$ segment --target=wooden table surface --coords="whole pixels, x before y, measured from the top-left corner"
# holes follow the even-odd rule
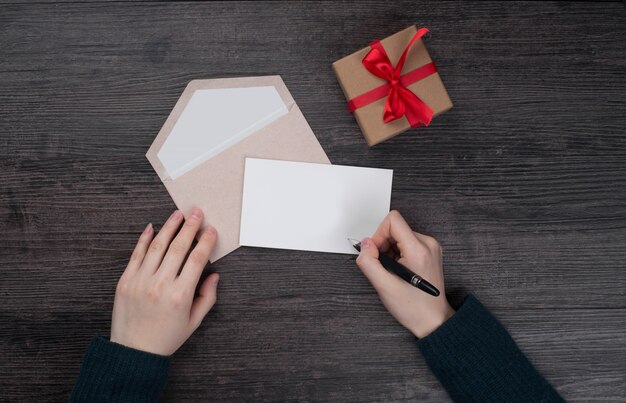
[[[575,401],[624,401],[626,397],[626,25],[623,2],[325,2],[321,3],[79,2],[9,0],[0,5],[0,315],[0,401],[64,401],[78,373],[84,348],[96,332],[108,336],[115,287],[140,231],[147,222],[162,223],[175,206],[144,155],[185,86],[191,79],[281,74],[332,163],[394,169],[393,204],[416,230],[436,236],[443,245],[446,278],[452,301],[473,292],[502,321],[530,359],[567,400]],[[409,334],[390,317],[350,257],[339,255],[242,247],[212,266],[222,275],[216,307],[174,359],[163,401],[447,401],[448,396],[428,369]],[[366,146],[330,67],[333,61],[413,23],[432,29],[426,41],[455,106],[428,128],[416,129],[371,149]]]

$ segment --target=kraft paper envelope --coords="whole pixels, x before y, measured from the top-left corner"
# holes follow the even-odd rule
[[[245,161],[246,157],[330,164],[329,160],[280,76],[254,77],[200,80],[191,81],[185,89],[146,155],[179,209],[187,216],[193,207],[200,207],[205,213],[203,226],[212,225],[218,230],[218,241],[211,255],[212,263],[238,248]]]

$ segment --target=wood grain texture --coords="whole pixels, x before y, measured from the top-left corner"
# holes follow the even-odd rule
[[[395,169],[392,203],[417,230],[436,236],[443,243],[447,284],[454,301],[471,291],[500,318],[539,369],[568,401],[622,401],[626,399],[626,216],[626,28],[623,3],[567,2],[334,2],[310,3],[106,2],[76,3],[11,1],[0,5],[0,266],[0,401],[65,401],[78,371],[84,349],[93,333],[108,334],[115,285],[141,229],[148,222],[161,223],[175,206],[143,155],[190,79],[272,74],[280,73],[333,163]],[[449,398],[420,358],[412,339],[386,312],[349,257],[305,252],[242,248],[212,266],[222,274],[218,304],[202,326],[176,356],[164,401],[441,401]],[[330,68],[331,62],[413,23],[431,28],[426,43],[456,106],[428,127],[415,130],[370,149],[365,144]]]

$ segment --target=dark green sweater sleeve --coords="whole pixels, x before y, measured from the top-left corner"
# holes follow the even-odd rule
[[[109,341],[98,336],[93,339],[86,352],[78,379],[70,396],[69,402],[157,402],[166,384],[169,368],[169,358],[129,348]]]
[[[474,296],[469,296],[453,316],[436,330],[425,338],[418,340],[418,345],[428,365],[455,402],[560,402],[564,401],[545,379],[537,371],[521,351],[506,330],[488,310]]]

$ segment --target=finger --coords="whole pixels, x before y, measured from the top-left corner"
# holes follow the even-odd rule
[[[183,218],[183,214],[176,209],[168,219],[154,239],[151,242],[146,255],[142,264],[142,272],[151,275],[157,270],[170,243],[175,234],[178,229]]]
[[[385,218],[375,233],[372,237],[372,241],[379,247],[381,251],[386,251],[393,246],[397,247],[401,254],[402,252],[418,246],[418,241],[409,225],[406,222],[399,212],[393,209]]]
[[[203,271],[209,260],[212,251],[215,245],[217,238],[217,232],[214,227],[209,226],[202,234],[196,245],[185,263],[178,280],[184,283],[184,286],[194,289],[198,283]]]
[[[397,249],[395,240],[389,237],[384,237],[379,235],[378,231],[372,236],[372,240],[376,245],[379,251],[379,252],[389,254],[394,254]]]
[[[132,253],[125,271],[126,274],[132,274],[138,271],[143,261],[153,236],[154,231],[151,223],[149,223],[144,230],[140,236],[136,245]]]
[[[189,217],[184,223],[181,229],[171,243],[158,270],[159,275],[164,277],[173,279],[178,273],[198,231],[201,225],[203,217],[203,213],[200,209],[194,208]]]
[[[199,326],[204,318],[215,304],[217,297],[217,287],[219,280],[219,274],[213,273],[205,279],[199,290],[199,296],[194,301],[191,308],[190,317],[190,325],[195,329]]]
[[[379,252],[376,246],[370,238],[365,238],[361,243],[361,250],[359,255],[356,260],[357,265],[359,268],[372,284],[378,292],[379,290],[387,284],[394,281],[393,275],[384,268],[378,259],[379,255]]]

